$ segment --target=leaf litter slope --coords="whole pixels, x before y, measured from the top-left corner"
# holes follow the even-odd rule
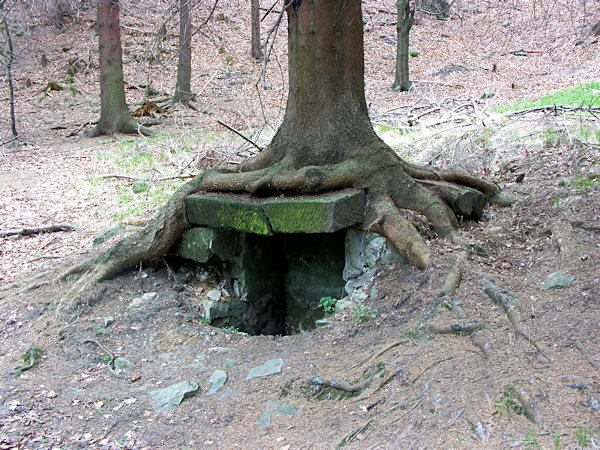
[[[557,438],[564,447],[582,445],[575,432],[597,433],[598,413],[590,409],[591,395],[600,398],[598,372],[573,345],[573,338],[579,339],[597,360],[599,303],[598,232],[571,227],[571,220],[598,221],[598,146],[584,144],[572,131],[560,133],[559,139],[546,139],[545,129],[562,130],[560,120],[530,120],[535,136],[518,140],[528,132],[505,127],[483,130],[493,107],[591,81],[598,66],[597,46],[585,31],[580,13],[520,2],[520,11],[489,9],[477,1],[458,11],[462,17],[443,22],[423,17],[411,40],[420,54],[410,62],[417,89],[406,95],[390,92],[394,49],[393,2],[365,2],[368,99],[374,118],[403,105],[441,106],[440,111],[420,119],[420,124],[440,121],[452,108],[442,101],[450,97],[463,104],[476,98],[475,128],[466,133],[469,169],[496,176],[499,183],[519,200],[512,209],[491,209],[480,223],[465,223],[465,235],[483,249],[469,264],[457,296],[470,317],[487,325],[481,333],[493,347],[489,359],[466,337],[447,335],[421,336],[412,332],[422,312],[421,303],[429,304],[455,252],[445,243],[430,239],[436,257],[429,271],[417,274],[399,267],[380,271],[375,297],[367,304],[378,311],[375,319],[356,325],[350,310],[332,319],[335,325],[297,337],[249,337],[201,324],[197,298],[174,291],[164,268],[145,268],[148,278],[135,278],[133,273],[103,285],[57,321],[53,303],[67,294],[61,285],[23,297],[3,294],[0,314],[4,332],[2,411],[2,443],[35,447],[51,445],[154,447],[158,445],[180,446],[334,447],[345,434],[374,418],[349,445],[359,447],[481,446],[502,448],[519,443],[551,447]],[[2,229],[70,221],[78,226],[78,232],[2,239],[2,281],[7,283],[87,251],[96,235],[118,224],[132,223],[160,203],[149,194],[137,203],[141,209],[124,218],[114,217],[121,197],[127,201],[131,181],[98,176],[121,170],[134,177],[152,178],[148,165],[125,167],[113,161],[148,153],[160,161],[161,176],[180,173],[187,163],[220,164],[239,158],[239,146],[213,136],[216,117],[240,129],[265,128],[262,110],[273,127],[280,120],[284,103],[285,43],[282,35],[277,42],[261,107],[254,86],[260,66],[248,59],[249,26],[236,1],[221,4],[225,20],[212,20],[194,44],[194,88],[199,91],[215,75],[200,97],[207,114],[182,109],[174,113],[170,139],[123,144],[123,139],[94,141],[69,139],[66,135],[97,115],[96,72],[74,78],[83,95],[61,91],[39,102],[41,88],[51,79],[64,79],[64,53],[96,52],[88,27],[94,14],[84,14],[79,33],[59,34],[49,27],[38,27],[27,39],[46,51],[50,64],[44,71],[24,63],[15,74],[19,86],[31,77],[32,88],[22,88],[20,125],[33,150],[2,148]],[[186,379],[198,381],[205,392],[213,370],[225,367],[230,377],[227,386],[215,396],[200,395],[188,400],[168,418],[152,414],[149,391]],[[385,376],[398,373],[375,394],[376,383],[354,399],[316,401],[301,383],[313,375],[330,376],[354,383],[370,366],[385,368]],[[146,49],[148,37],[138,31],[158,19],[132,7],[124,32],[131,53],[126,58],[127,79],[133,84],[147,83],[147,74],[131,62]],[[484,293],[483,274],[521,298],[520,315],[531,339],[517,337],[503,310],[493,304]],[[84,341],[91,337],[135,364],[125,372],[133,382],[113,377],[106,369],[101,349]],[[253,424],[273,398],[301,407],[296,417],[275,416],[267,429]],[[508,407],[505,392],[526,391],[542,420],[537,425]],[[248,369],[278,356],[284,360],[283,373],[268,379],[245,381]],[[415,145],[409,148],[417,161],[462,163],[452,152]],[[11,371],[31,344],[45,350],[39,365],[15,379]],[[563,290],[541,291],[548,275],[558,269],[576,275],[574,284]],[[193,126],[212,136],[212,143],[201,139],[189,143],[190,151],[165,156]],[[152,74],[153,88],[170,92],[175,62]],[[399,114],[386,114],[384,123],[406,126],[410,114],[399,108]],[[452,312],[441,307],[433,325],[457,322]],[[539,363],[532,341],[540,342],[552,362],[547,366]],[[131,300],[146,291],[158,294],[140,307],[131,306]],[[484,444],[471,428],[481,421],[487,440]],[[143,98],[136,89],[127,92],[130,104]],[[110,316],[117,320],[107,328],[99,318]],[[511,51],[544,51],[519,57]],[[494,98],[479,100],[484,92],[495,92]],[[68,130],[49,130],[66,124]],[[233,349],[220,354],[216,347]],[[391,349],[369,360],[390,345]]]

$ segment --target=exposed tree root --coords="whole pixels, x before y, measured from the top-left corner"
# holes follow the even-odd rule
[[[520,389],[516,391],[517,398],[522,406],[525,416],[534,423],[539,423],[539,417],[536,410],[535,406],[530,397],[524,390]]]
[[[406,163],[378,139],[333,162],[313,166],[302,152],[286,152],[276,148],[273,143],[250,162],[239,167],[239,171],[213,169],[203,172],[180,188],[144,229],[127,236],[113,247],[66,269],[58,278],[62,280],[79,277],[74,289],[79,293],[96,283],[145,260],[163,255],[190,226],[186,217],[184,201],[188,195],[199,192],[242,192],[258,195],[285,192],[294,194],[318,193],[348,188],[365,189],[368,195],[368,203],[362,228],[375,231],[388,238],[407,262],[421,269],[427,268],[431,257],[429,248],[414,226],[402,215],[402,210],[413,210],[425,216],[437,233],[463,249],[457,261],[455,269],[451,270],[433,307],[433,314],[444,296],[448,297],[456,288],[460,280],[460,266],[468,257],[467,241],[456,231],[456,215],[440,197],[450,196],[457,188],[452,185],[437,185],[432,190],[418,183],[417,179],[440,179],[446,183],[456,182],[471,189],[478,188],[481,195],[487,198],[500,192],[495,184],[455,171],[434,171]],[[447,187],[449,194],[442,191]]]
[[[484,324],[480,322],[476,321],[462,321],[464,322],[455,323],[447,325],[439,326],[432,326],[428,327],[428,331],[438,334],[445,334],[458,333],[470,335],[480,329],[484,328]]]
[[[351,384],[342,380],[338,380],[331,378],[324,379],[320,376],[315,376],[310,379],[310,384],[314,386],[326,386],[335,389],[350,393],[352,393],[360,391],[367,387],[372,381],[372,376],[366,379],[359,383]]]
[[[574,338],[572,338],[573,342],[575,346],[582,354],[587,361],[593,366],[597,369],[600,370],[600,362],[594,359],[584,346],[582,342]]]
[[[456,357],[453,356],[449,356],[451,357],[444,358],[440,360],[434,362],[421,371],[420,373],[411,380],[411,384],[414,384],[421,376],[434,367],[443,362],[447,361],[452,360]]]
[[[484,279],[486,284],[485,292],[493,301],[504,309],[508,318],[516,332],[518,336],[520,336],[531,343],[531,344],[536,350],[539,356],[540,362],[545,363],[549,363],[550,359],[545,355],[543,350],[539,343],[534,340],[532,340],[530,335],[525,328],[521,321],[520,314],[517,308],[520,303],[520,299],[515,295],[507,291],[502,289],[492,280],[488,279]]]
[[[491,346],[487,340],[477,332],[476,332],[471,335],[471,340],[474,346],[479,347],[486,357],[489,357],[491,353]]]
[[[105,354],[109,355],[110,359],[106,363],[107,369],[112,376],[122,379],[130,379],[125,375],[117,373],[114,367],[115,355],[98,341],[93,339],[87,339],[82,342],[85,343],[90,343],[94,344],[100,348]]]

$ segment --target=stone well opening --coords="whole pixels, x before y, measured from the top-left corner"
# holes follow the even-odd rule
[[[364,191],[342,191],[323,195],[282,198],[250,198],[221,194],[207,194],[190,196],[186,200],[187,219],[196,226],[185,233],[178,247],[178,255],[201,264],[208,264],[218,272],[219,291],[210,295],[203,293],[198,300],[203,311],[204,318],[213,326],[234,328],[250,334],[286,335],[299,333],[312,329],[325,315],[319,301],[325,297],[341,298],[361,286],[360,278],[373,269],[375,259],[368,254],[376,253],[391,262],[401,257],[387,249],[387,241],[380,236],[361,232],[350,227],[363,221],[365,201]]]

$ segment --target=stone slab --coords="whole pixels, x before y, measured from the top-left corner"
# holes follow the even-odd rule
[[[268,235],[272,233],[268,220],[259,203],[247,201],[240,197],[222,194],[199,194],[188,196],[185,201],[188,221],[193,224],[217,228],[225,228],[245,232],[263,235]]]
[[[271,225],[272,230],[276,233],[332,233],[342,229],[348,228],[363,221],[366,201],[366,195],[364,191],[349,190],[313,196],[278,198],[263,201],[261,205]]]
[[[246,198],[238,195],[220,194],[196,194],[186,198],[187,217],[190,223],[215,228],[224,228],[251,233],[265,235],[276,233],[330,233],[356,225],[363,220],[367,194],[361,190],[345,190],[325,194],[288,197]]]

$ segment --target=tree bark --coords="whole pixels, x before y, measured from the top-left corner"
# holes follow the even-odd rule
[[[251,0],[251,53],[252,57],[259,60],[263,58],[263,53],[260,41],[260,0]]]
[[[408,91],[412,84],[409,77],[409,34],[414,21],[415,7],[411,0],[398,0],[397,5],[397,47],[396,72],[395,81],[392,88],[398,91]]]
[[[177,103],[186,102],[193,98],[194,96],[191,90],[191,63],[192,55],[191,51],[192,29],[192,9],[191,0],[180,0],[180,34],[179,55],[176,87],[173,99],[173,103]]]
[[[9,26],[5,15],[3,19],[5,30],[7,36],[8,52],[7,56],[6,69],[8,81],[9,89],[10,112],[11,126],[11,130],[14,138],[18,137],[18,133],[16,127],[15,109],[14,100],[14,91],[12,75],[12,66],[14,55],[12,41]],[[2,9],[0,6],[0,12]],[[3,3],[1,6],[4,7]]]
[[[138,125],[131,116],[126,104],[122,60],[122,51],[120,34],[119,11],[119,0],[98,0],[97,9],[97,23],[99,27],[99,50],[100,72],[101,104],[101,115],[97,125],[91,136],[105,135],[120,132],[130,134],[138,134]],[[142,133],[146,130],[142,128]]]
[[[243,164],[236,171],[214,169],[206,171],[181,187],[145,228],[127,237],[110,249],[67,270],[61,278],[75,274],[87,274],[78,282],[84,287],[149,258],[163,255],[190,225],[185,216],[184,197],[199,191],[243,192],[252,194],[266,192],[316,193],[347,188],[363,189],[367,192],[368,200],[363,229],[375,231],[388,238],[407,262],[421,269],[428,268],[431,250],[401,210],[412,210],[426,217],[435,231],[466,250],[466,242],[456,230],[457,222],[455,215],[443,199],[451,199],[455,204],[458,198],[453,186],[445,186],[444,182],[476,189],[482,194],[484,203],[498,195],[499,188],[493,183],[456,171],[433,170],[411,164],[403,160],[377,136],[371,125],[364,93],[363,29],[361,0],[293,0],[288,8],[289,92],[284,120],[272,141],[259,155]],[[436,183],[421,183],[425,179]]]

